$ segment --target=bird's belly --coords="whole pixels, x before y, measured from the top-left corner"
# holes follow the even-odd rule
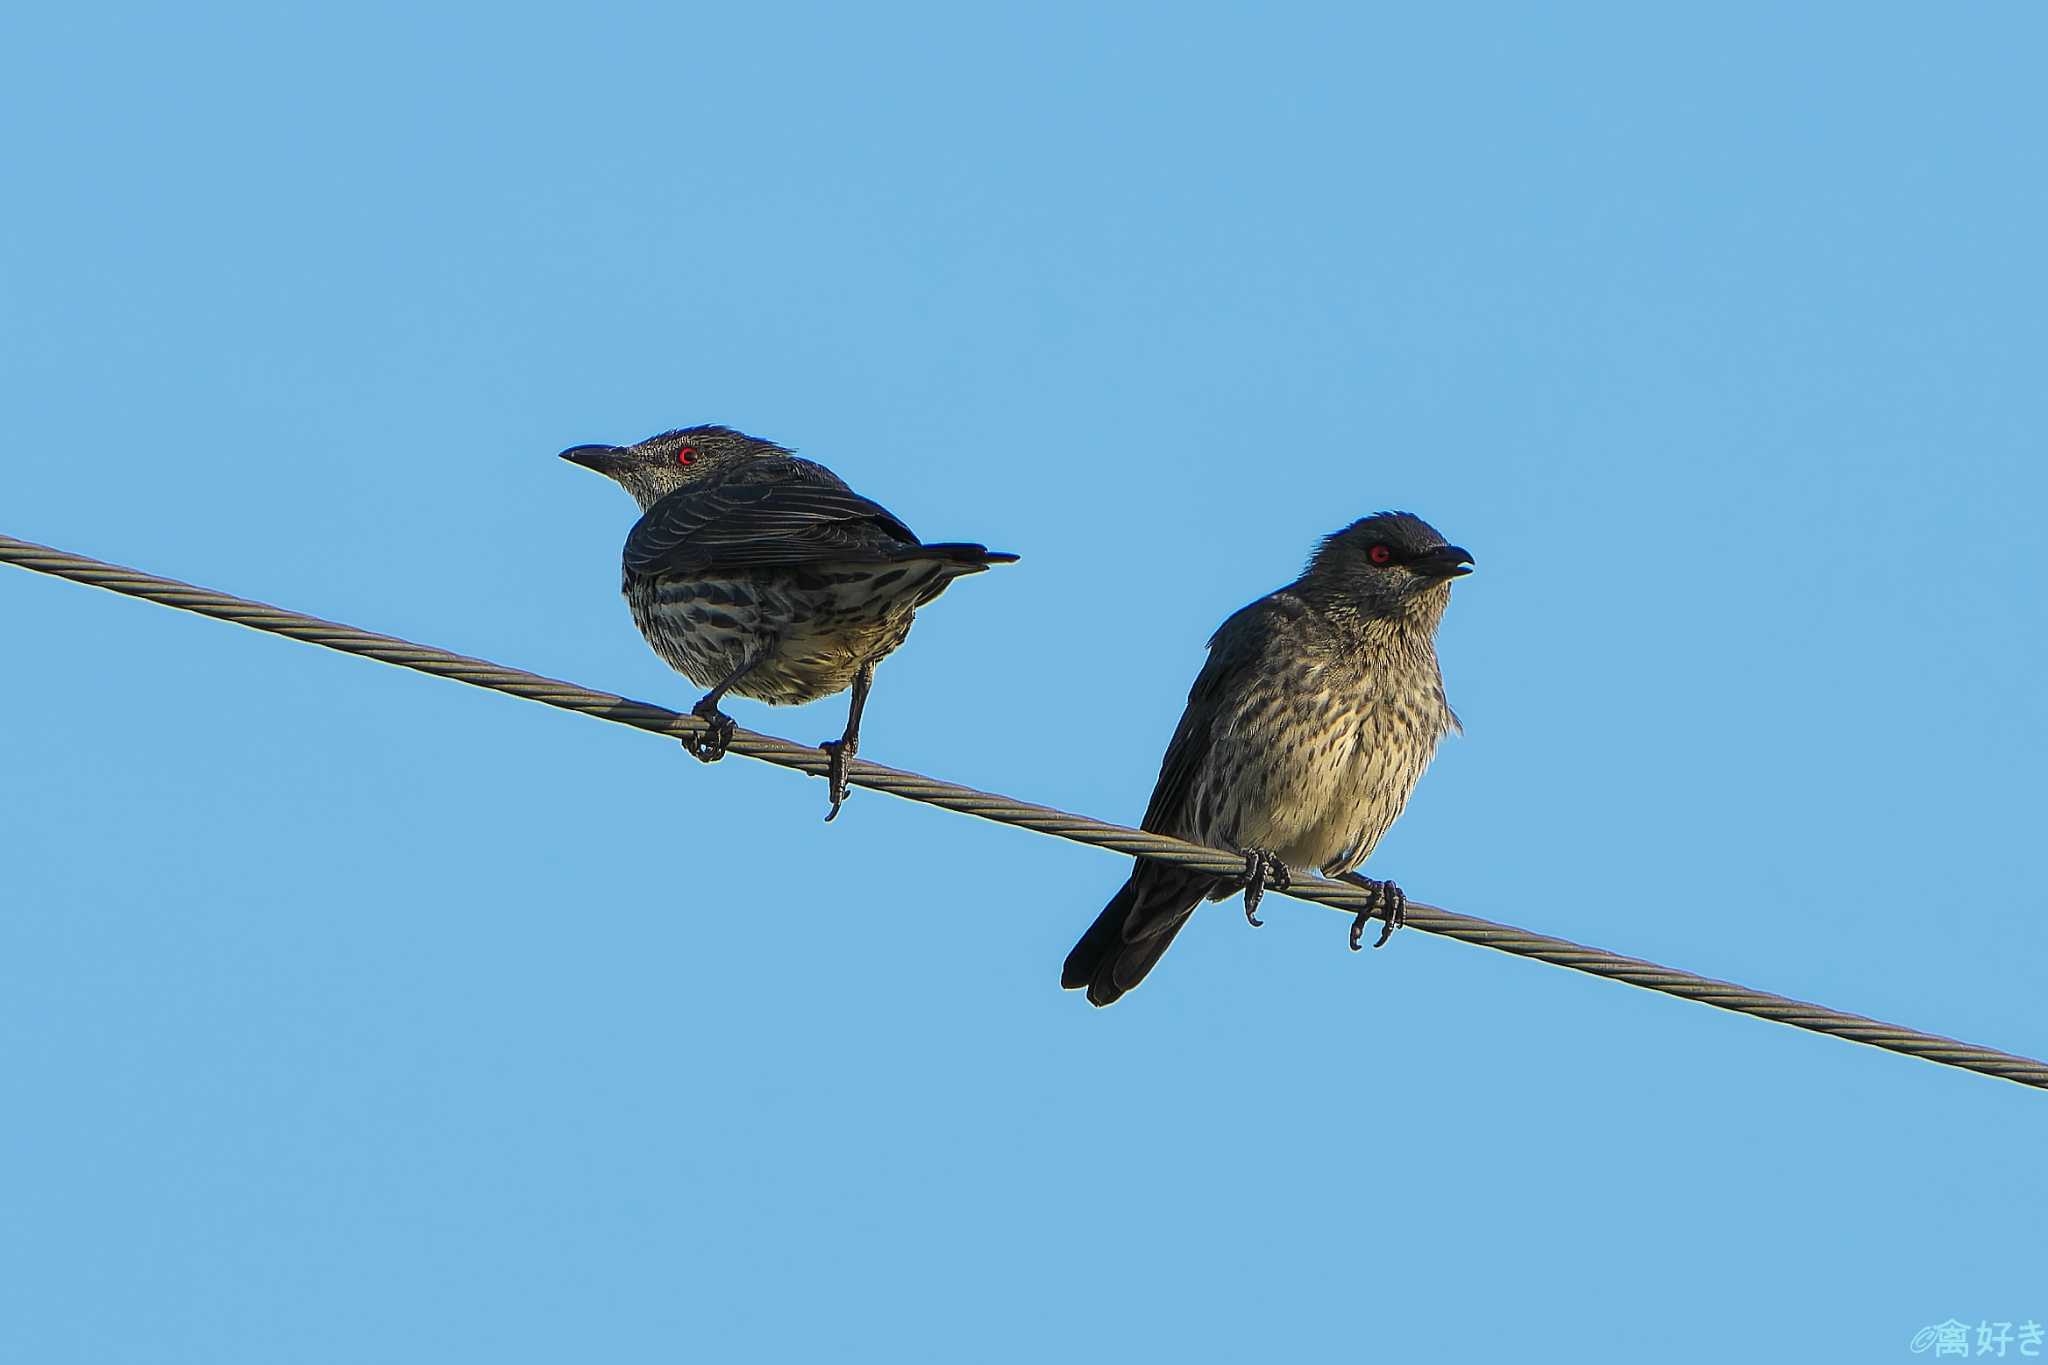
[[[1239,798],[1227,826],[1204,831],[1206,841],[1269,849],[1291,867],[1339,872],[1355,869],[1398,816],[1435,747],[1435,734],[1416,731],[1381,707],[1367,704],[1351,715],[1328,715],[1313,729],[1296,730],[1282,723],[1263,733],[1256,727],[1238,736],[1242,778],[1233,783]]]
[[[1394,725],[1369,725],[1361,734],[1341,789],[1342,799],[1334,801],[1305,841],[1302,862],[1333,876],[1356,869],[1370,855],[1377,843],[1399,817],[1435,750],[1439,730],[1410,721],[1413,710],[1397,713]]]
[[[759,571],[665,579],[634,585],[627,594],[637,625],[660,657],[702,687],[717,686],[752,659],[755,665],[731,687],[732,693],[777,704],[801,704],[846,689],[863,663],[884,656],[900,645],[910,629],[916,593],[925,588],[933,566],[918,564],[908,566],[874,565],[831,566],[795,571]]]
[[[1266,782],[1268,798],[1246,811],[1240,830],[1239,845],[1269,848],[1291,867],[1319,868],[1340,849],[1355,829],[1360,790],[1356,782],[1360,765],[1354,744],[1337,739],[1326,746],[1304,747],[1279,756]]]
[[[791,628],[779,638],[771,655],[734,688],[737,693],[780,704],[792,704],[830,695],[849,687],[862,664],[889,654],[905,640],[912,620],[907,607],[893,620],[854,622],[824,620]]]
[[[1333,875],[1352,870],[1362,863],[1405,805],[1407,790],[1390,786],[1371,770],[1374,765],[1361,761],[1345,776],[1337,798],[1324,808],[1319,818],[1303,832],[1292,849],[1281,856],[1290,866],[1317,868]]]

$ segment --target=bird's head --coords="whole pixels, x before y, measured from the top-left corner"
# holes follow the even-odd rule
[[[1470,572],[1474,561],[1467,551],[1446,541],[1434,528],[1409,512],[1383,512],[1355,522],[1325,538],[1312,556],[1305,578],[1334,588],[1370,617],[1435,616],[1448,600],[1450,581]]]
[[[669,493],[750,458],[789,453],[773,443],[718,425],[702,425],[667,431],[631,446],[581,445],[562,451],[560,457],[605,475],[631,494],[644,512]]]

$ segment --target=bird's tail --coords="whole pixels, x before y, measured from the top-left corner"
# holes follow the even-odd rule
[[[980,572],[993,565],[1016,562],[1019,557],[1015,554],[990,550],[984,545],[973,543],[933,543],[905,548],[905,557],[921,559],[934,558],[959,567],[961,572]]]
[[[1175,867],[1140,860],[1129,879],[1072,949],[1064,964],[1061,983],[1064,990],[1086,987],[1088,1000],[1095,1006],[1109,1005],[1140,983],[1161,957],[1193,910],[1213,889],[1215,878]]]

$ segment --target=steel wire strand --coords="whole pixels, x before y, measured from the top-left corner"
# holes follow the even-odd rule
[[[682,740],[705,728],[694,716],[513,668],[340,624],[0,534],[0,562],[336,650]],[[2048,1090],[2048,1063],[1754,989],[1410,900],[1405,914],[1408,927],[1736,1012]],[[1150,857],[1225,877],[1243,873],[1242,856],[857,759],[849,763],[849,781],[857,786],[1128,855]],[[820,749],[739,728],[728,751],[813,775],[824,775],[829,759]],[[1283,894],[1354,915],[1375,908],[1367,891],[1346,883],[1298,874]]]

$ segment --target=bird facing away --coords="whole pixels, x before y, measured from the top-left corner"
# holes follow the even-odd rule
[[[1374,900],[1351,927],[1353,949],[1375,911],[1386,921],[1377,948],[1401,922],[1406,898],[1392,882],[1374,882],[1354,872],[1400,814],[1442,736],[1459,725],[1446,701],[1433,639],[1455,578],[1471,571],[1472,557],[1412,514],[1387,512],[1362,519],[1324,539],[1297,581],[1237,611],[1217,630],[1166,754],[1141,828],[1245,855],[1244,875],[1225,879],[1144,858],[1066,958],[1061,986],[1086,989],[1092,1005],[1109,1005],[1143,980],[1198,905],[1243,890],[1250,923],[1266,885],[1285,889],[1291,868],[1313,868],[1367,888]]]
[[[858,495],[829,470],[768,441],[713,424],[668,431],[632,446],[578,445],[560,457],[609,476],[635,498],[643,514],[623,546],[623,591],[637,626],[660,658],[709,691],[691,710],[707,727],[685,744],[704,762],[722,757],[736,727],[717,707],[728,691],[774,704],[800,704],[853,688],[844,736],[820,746],[829,753],[830,821],[846,796],[846,761],[857,752],[861,717],[877,663],[905,641],[916,609],[933,600],[956,578],[1017,559],[974,543],[925,544],[884,507]]]

